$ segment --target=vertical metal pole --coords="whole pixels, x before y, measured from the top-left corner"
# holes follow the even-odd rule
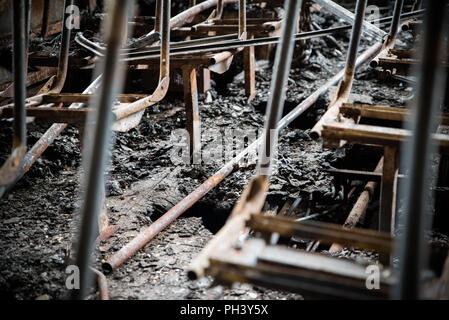
[[[301,6],[303,0],[286,0],[284,6],[287,15],[283,24],[281,39],[281,44],[276,53],[273,76],[271,84],[271,94],[269,98],[266,115],[266,119],[264,135],[264,141],[261,143],[259,157],[259,175],[270,176],[271,172],[271,167],[273,163],[276,152],[278,133],[278,123],[283,111],[285,96],[285,89],[290,69],[293,54],[294,42],[293,36],[295,32],[296,24]]]
[[[425,237],[425,232],[430,226],[429,214],[426,208],[426,203],[430,187],[429,174],[431,155],[435,148],[431,142],[431,133],[434,128],[435,115],[438,113],[444,87],[442,79],[441,57],[444,29],[444,17],[448,17],[447,8],[448,0],[441,1],[427,1],[427,11],[421,50],[421,63],[418,67],[419,75],[416,98],[413,103],[414,113],[411,125],[413,132],[411,141],[404,146],[403,159],[404,168],[409,169],[409,178],[402,187],[406,199],[404,219],[405,232],[400,238],[399,252],[400,272],[399,284],[395,293],[394,297],[400,299],[419,299],[421,283],[420,278],[422,268],[426,266],[427,256],[427,247]]]
[[[161,30],[161,25],[162,9],[162,0],[157,0],[156,3],[156,13],[154,31],[156,32],[160,32]]]
[[[355,65],[357,57],[358,46],[359,46],[363,23],[364,21],[364,16],[367,3],[367,0],[358,0],[356,6],[355,12],[356,12],[355,20],[353,25],[351,38],[349,46],[349,50],[346,63],[345,75],[342,81],[342,85],[340,87],[340,93],[344,92],[349,91],[352,85],[355,69]],[[349,92],[346,93],[349,94]]]
[[[162,23],[161,21],[162,33],[161,53],[160,62],[160,80],[166,77],[169,77],[169,67],[170,59],[169,55],[170,47],[170,26],[171,4],[171,0],[162,0],[164,1],[160,4],[162,8]]]
[[[90,257],[93,249],[98,213],[101,209],[101,204],[104,180],[104,171],[107,160],[107,152],[109,143],[110,129],[113,119],[111,108],[115,96],[121,83],[121,72],[123,71],[119,62],[119,51],[125,34],[127,18],[132,1],[122,0],[115,0],[113,4],[108,27],[107,50],[103,67],[103,82],[100,87],[99,94],[92,103],[92,107],[95,111],[93,118],[93,125],[88,127],[85,155],[86,161],[84,200],[81,210],[82,214],[79,242],[77,251],[76,264],[79,268],[81,277],[80,284],[80,290],[73,290],[72,298],[83,299],[92,281],[92,274],[89,268],[91,261]]]
[[[400,19],[401,14],[404,0],[396,0],[395,4],[390,31],[385,40],[381,52],[370,62],[370,66],[375,69],[378,65],[380,56],[385,55],[389,49],[393,48],[395,43],[399,27]]]
[[[74,0],[64,0],[64,8],[62,26],[61,43],[59,57],[58,68],[56,78],[51,90],[50,89],[49,93],[59,93],[62,89],[65,83],[66,78],[67,74],[69,55],[70,43],[70,38],[71,28],[67,25],[70,14],[70,10],[67,14],[67,7],[73,5]]]
[[[367,2],[367,0],[357,0],[354,24],[352,30],[347,59],[343,78],[339,83],[336,94],[330,104],[329,108],[319,121],[315,124],[310,133],[310,137],[316,141],[321,136],[321,132],[324,124],[331,120],[337,118],[341,104],[346,101],[349,96],[352,86],[355,70],[357,57],[357,53],[363,26],[365,10]]]
[[[26,41],[27,37],[26,32],[26,9],[28,0],[20,0],[16,1],[13,1],[13,51],[14,87],[14,127],[13,150],[21,145],[26,146],[26,113],[25,109],[26,89],[26,51],[27,45]]]
[[[243,40],[246,39],[246,0],[239,0],[239,38]],[[242,36],[242,35],[244,35],[243,39]]]
[[[41,37],[45,39],[47,36],[49,19],[50,9],[50,0],[44,0],[43,11],[42,23],[41,28]]]
[[[25,24],[26,22],[25,29],[25,36],[26,54],[26,62],[28,62],[28,52],[29,40],[31,21],[31,0],[26,0],[25,5]],[[27,74],[27,67],[26,65],[25,71]]]
[[[396,0],[393,14],[392,23],[390,29],[389,37],[389,41],[394,41],[396,37],[399,27],[400,17],[402,10],[404,0]]]
[[[11,154],[0,169],[0,198],[4,194],[6,187],[15,182],[20,175],[24,157],[26,152],[26,112],[25,108],[26,88],[26,58],[27,52],[26,35],[27,25],[26,16],[27,2],[30,0],[19,0],[13,2],[13,53],[14,93],[14,105],[13,142]]]
[[[218,0],[217,4],[216,15],[217,18],[222,18],[223,12],[223,0]]]

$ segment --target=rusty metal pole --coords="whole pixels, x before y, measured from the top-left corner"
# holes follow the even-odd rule
[[[216,11],[216,18],[218,19],[222,18],[224,6],[223,5],[223,0],[218,0]]]
[[[295,23],[298,19],[300,9],[302,5],[302,0],[297,1],[293,0],[286,0],[284,6],[286,9],[286,17],[284,21],[281,37],[280,47],[278,47],[275,62],[273,68],[273,75],[271,83],[271,89],[267,106],[266,119],[263,137],[264,140],[260,147],[258,167],[259,175],[265,175],[268,179],[271,174],[271,169],[277,155],[278,133],[278,123],[282,115],[285,99],[287,80],[289,75],[294,46]]]
[[[252,101],[256,95],[255,76],[255,46],[245,47],[243,51],[244,77],[245,91],[248,103]],[[240,0],[239,5],[239,40],[245,40],[249,38],[254,38],[254,36],[247,33],[246,4],[246,0]]]
[[[393,15],[391,21],[390,31],[384,43],[383,48],[380,54],[370,62],[370,66],[373,68],[377,68],[379,61],[379,56],[383,55],[385,53],[394,46],[399,28],[399,26],[404,0],[396,0]]]
[[[91,267],[90,269],[96,274],[97,278],[97,279],[99,294],[101,300],[109,300],[109,296],[108,283],[106,278],[104,274],[98,270],[94,268]]]
[[[161,24],[162,30],[161,29],[162,35],[161,51],[160,62],[160,71],[159,82],[161,82],[164,78],[169,77],[170,53],[170,27],[171,5],[171,0],[164,0],[160,5],[164,8],[161,10],[162,18]]]
[[[26,149],[26,113],[25,109],[26,89],[26,78],[27,42],[28,37],[27,32],[27,16],[29,16],[29,0],[22,0],[18,1],[14,1],[13,8],[13,33],[14,41],[13,48],[14,62],[13,66],[14,70],[14,132],[13,149],[22,146],[25,151]]]
[[[364,17],[367,0],[358,0],[355,11],[356,11],[354,24],[352,30],[348,54],[346,62],[345,73],[337,88],[337,91],[327,111],[311,130],[310,135],[312,139],[316,140],[321,136],[321,132],[325,123],[335,120],[338,116],[341,104],[346,101],[349,96],[353,81],[355,71],[357,55],[364,19]]]
[[[339,91],[337,94],[338,97],[344,95],[348,96],[351,89],[355,71],[355,66],[357,55],[357,53],[360,41],[364,19],[365,10],[367,2],[367,0],[358,0],[356,7],[356,13],[349,46],[349,50],[346,63],[345,75],[340,86]]]
[[[400,266],[399,283],[394,293],[394,298],[401,299],[420,299],[421,279],[421,272],[427,265],[427,252],[428,246],[425,237],[425,233],[431,226],[431,220],[426,203],[429,196],[430,182],[431,154],[436,151],[431,142],[431,134],[437,124],[435,120],[441,104],[445,82],[441,65],[444,37],[447,33],[447,19],[449,15],[447,8],[448,0],[443,1],[427,1],[427,14],[424,20],[424,33],[422,39],[420,58],[421,63],[417,68],[419,75],[416,98],[412,105],[414,112],[411,124],[412,138],[408,144],[404,145],[403,156],[403,167],[409,170],[409,178],[402,186],[403,195],[406,199],[404,219],[404,234],[399,237],[399,260]]]
[[[44,40],[47,36],[48,28],[49,21],[50,7],[50,0],[44,0],[43,8],[43,12],[41,30],[41,36]]]
[[[160,32],[161,28],[161,24],[162,8],[162,0],[157,0],[156,3],[155,13],[156,13],[154,29],[155,32]]]
[[[121,74],[123,70],[119,61],[119,52],[125,36],[126,24],[132,1],[122,0],[117,0],[112,7],[108,22],[107,51],[102,69],[103,79],[98,95],[92,103],[92,107],[95,111],[87,123],[88,129],[85,146],[85,159],[86,165],[84,199],[81,209],[82,215],[78,247],[76,254],[76,264],[80,271],[80,290],[74,290],[72,297],[79,299],[83,299],[91,283],[92,275],[90,271],[91,255],[95,238],[95,233],[98,213],[101,209],[104,179],[104,171],[107,160],[107,151],[109,143],[110,130],[113,120],[113,116],[111,110],[114,98],[121,84]]]
[[[373,181],[370,181],[366,183],[363,191],[362,191],[348,216],[343,225],[344,228],[351,229],[355,227],[365,212],[370,200],[371,200],[375,191],[377,187],[378,183]],[[343,249],[342,245],[335,243],[330,246],[329,253],[334,253]],[[376,167],[374,172],[381,173],[383,168],[383,158],[381,158]]]
[[[65,83],[68,68],[69,56],[70,43],[71,25],[69,26],[67,25],[69,21],[68,20],[71,14],[67,12],[67,8],[73,5],[74,0],[65,0],[64,5],[63,19],[62,23],[61,42],[57,74],[51,89],[50,88],[49,93],[59,93],[62,89]]]
[[[390,32],[388,36],[390,41],[394,42],[399,29],[399,24],[402,10],[403,6],[404,0],[396,0],[394,9],[393,14],[392,23],[390,27]]]
[[[247,33],[246,22],[246,0],[239,0],[239,27],[238,31],[239,35],[238,36],[240,40],[245,40],[247,36],[246,31]]]
[[[27,29],[26,16],[27,0],[13,1],[13,61],[14,83],[14,108],[13,141],[11,154],[0,170],[0,196],[2,196],[7,186],[15,182],[20,175],[21,168],[26,151],[26,113],[25,109],[26,89],[26,63],[27,45],[26,41],[27,37],[26,33]]]

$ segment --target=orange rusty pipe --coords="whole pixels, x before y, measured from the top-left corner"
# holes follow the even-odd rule
[[[366,183],[363,191],[360,195],[353,207],[344,224],[343,223],[343,228],[350,229],[354,228],[364,213],[373,195],[378,183],[373,181],[370,181]],[[344,248],[339,244],[335,243],[330,247],[329,252],[334,253],[342,250]],[[382,172],[383,166],[383,156],[378,163],[374,171],[376,173]]]
[[[169,84],[170,58],[170,23],[171,1],[168,0],[158,1],[159,10],[162,14],[160,24],[162,36],[160,62],[159,81],[158,85],[152,95],[139,100],[113,111],[116,118],[115,120],[120,120],[130,116],[158,102],[164,98],[168,90]]]
[[[338,117],[341,104],[347,101],[351,90],[356,66],[357,53],[361,36],[365,10],[367,2],[367,0],[358,0],[355,9],[356,13],[354,23],[352,30],[348,53],[347,57],[344,77],[339,84],[335,95],[326,112],[311,130],[310,135],[312,139],[316,140],[321,136],[321,132],[325,124],[337,118]]]
[[[233,169],[234,159],[233,160],[198,187],[185,198],[140,233],[130,242],[122,248],[105,262],[102,266],[103,270],[107,273],[111,272],[133,255],[161,231],[193,205],[232,172]]]
[[[104,274],[98,270],[92,267],[89,268],[95,273],[97,277],[98,287],[100,298],[102,300],[109,300],[109,293],[107,280]]]
[[[71,14],[66,11],[67,8],[73,5],[73,0],[65,0],[64,5],[63,19],[62,23],[61,42],[57,74],[54,83],[48,93],[59,93],[63,88],[66,80],[69,60],[70,36],[71,30],[66,24]],[[52,82],[52,79],[48,80]]]

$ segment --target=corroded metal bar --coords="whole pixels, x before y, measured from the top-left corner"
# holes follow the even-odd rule
[[[394,42],[395,39],[398,31],[399,27],[400,18],[404,0],[396,0],[393,14],[392,23],[390,27],[390,32],[388,38],[389,36],[390,41]]]
[[[170,57],[170,29],[169,22],[170,24],[171,0],[163,0],[160,5],[162,13],[161,22],[161,27],[162,39],[160,59],[160,66],[159,83],[152,95],[141,99],[130,104],[115,110],[113,110],[116,120],[121,120],[139,112],[163,99],[168,91],[169,83]]]
[[[41,30],[41,37],[45,39],[47,36],[49,20],[50,10],[50,0],[44,0],[43,11],[42,21]]]
[[[371,200],[374,193],[378,184],[377,182],[371,181],[366,183],[364,189],[358,198],[347,218],[342,226],[347,229],[351,229],[355,227],[360,220],[360,219],[365,212],[370,200]],[[333,253],[341,250],[344,248],[338,243],[333,243],[329,250],[329,252]],[[381,173],[383,165],[383,158],[381,158],[374,171],[376,173]]]
[[[368,125],[363,125],[351,123],[340,123],[336,122],[329,125],[325,125],[323,131],[323,136],[327,143],[339,143],[341,140],[353,143],[370,144],[380,146],[397,146],[406,141],[410,141],[412,134],[410,130],[387,127]],[[449,151],[449,135],[437,133],[431,135],[431,139],[432,143],[439,147],[441,152],[447,154]]]
[[[62,29],[61,44],[59,56],[58,68],[56,77],[52,86],[49,92],[52,93],[59,93],[62,89],[65,83],[66,78],[67,74],[69,60],[70,38],[71,29],[67,25],[67,21],[70,16],[70,10],[68,14],[66,9],[73,4],[74,0],[65,0],[63,10],[64,10],[63,14]]]
[[[335,95],[329,106],[327,111],[311,130],[310,135],[313,139],[317,140],[321,136],[321,132],[324,124],[337,118],[341,104],[345,102],[349,96],[352,86],[355,71],[357,54],[359,44],[361,35],[364,16],[367,0],[357,0],[356,11],[354,24],[352,30],[348,54],[346,62],[345,73],[343,78],[339,84]]]
[[[395,42],[398,31],[402,8],[403,6],[404,0],[396,0],[393,14],[392,21],[390,28],[390,31],[384,43],[383,48],[377,57],[372,60],[370,64],[371,67],[376,68],[379,62],[379,57],[384,55],[384,54],[388,52],[388,50],[394,47]]]
[[[5,187],[13,183],[20,176],[20,172],[26,150],[26,116],[25,109],[26,87],[26,65],[27,45],[26,40],[27,38],[26,5],[27,0],[13,1],[13,59],[14,81],[14,122],[13,127],[14,131],[13,138],[13,142],[11,154],[3,165],[0,170],[0,196],[3,192]]]
[[[386,232],[394,232],[395,219],[396,199],[398,164],[398,148],[395,146],[384,146],[384,156],[381,185],[380,205],[379,220],[379,231]]]
[[[286,91],[285,91],[293,54],[294,42],[293,38],[295,31],[295,23],[299,16],[299,12],[302,5],[302,1],[295,1],[287,0],[284,6],[287,15],[283,24],[281,39],[281,47],[277,49],[276,59],[274,66],[274,72],[271,84],[271,91],[268,102],[266,116],[267,117],[264,130],[264,141],[261,146],[258,166],[259,174],[269,177],[271,174],[271,167],[273,164],[274,158],[277,153],[278,133],[277,126],[282,115]]]
[[[385,253],[391,253],[393,245],[392,236],[388,233],[379,232],[372,230],[357,228],[353,228],[349,229],[337,224],[329,223],[318,221],[298,222],[291,218],[275,216],[266,216],[259,214],[252,214],[246,225],[253,230],[264,232],[271,234],[276,233],[283,237],[291,237],[296,236],[300,238],[312,240],[318,240],[323,243],[329,244],[338,241],[349,247],[365,249]]]
[[[103,269],[106,273],[111,272],[119,266],[145,245],[149,241],[161,231],[165,228],[174,220],[192,206],[221,181],[232,172],[234,163],[236,163],[247,154],[245,153],[235,158],[224,167],[208,179],[185,198],[168,211],[161,217],[154,222],[140,233],[130,242],[122,248],[105,262],[102,266]]]
[[[72,294],[75,298],[83,299],[90,285],[91,280],[89,271],[91,254],[95,238],[95,233],[98,214],[101,208],[103,192],[104,170],[106,165],[108,144],[113,118],[110,108],[113,104],[114,97],[121,84],[121,73],[122,69],[119,60],[119,50],[126,35],[127,19],[131,2],[126,0],[116,0],[109,16],[109,27],[114,22],[114,28],[110,28],[107,37],[107,53],[103,67],[103,82],[100,87],[100,92],[93,102],[95,113],[93,117],[94,123],[88,130],[90,136],[86,138],[85,160],[86,164],[84,199],[81,209],[82,216],[76,260],[76,264],[80,271],[80,289]]]
[[[162,7],[162,0],[157,0],[156,3],[156,9],[155,7],[156,13],[156,17],[155,21],[154,30],[156,32],[160,32],[161,28]]]
[[[85,108],[81,109],[72,109],[56,107],[27,107],[26,110],[26,117],[35,117],[42,121],[46,121],[54,123],[72,123],[81,124],[86,120],[87,115],[90,110]],[[0,117],[8,118],[12,116],[12,109],[7,108],[7,109],[2,110]]]
[[[99,293],[101,301],[102,300],[109,300],[109,296],[108,283],[106,278],[104,274],[98,270],[94,268],[91,267],[90,269],[96,274],[97,278]]]
[[[198,156],[200,156],[201,148],[201,129],[199,108],[198,101],[197,78],[196,73],[196,69],[188,65],[182,68],[182,73],[184,93],[184,98],[186,113],[186,128],[189,134],[190,140],[190,153],[194,159],[198,159]]]
[[[441,102],[444,96],[444,88],[443,73],[441,64],[443,48],[447,50],[447,44],[444,38],[448,36],[447,21],[449,14],[447,7],[449,0],[427,1],[427,14],[424,20],[424,31],[421,44],[422,48],[420,58],[421,64],[415,68],[419,76],[415,99],[412,106],[414,114],[411,126],[413,139],[410,144],[404,146],[403,167],[410,172],[408,183],[403,185],[401,189],[404,193],[405,200],[404,221],[404,232],[399,238],[399,247],[400,275],[399,284],[394,294],[395,299],[419,299],[422,280],[422,270],[427,267],[427,249],[428,243],[425,237],[426,231],[430,229],[431,217],[428,207],[428,192],[430,188],[431,156],[435,150],[432,144],[431,134],[436,126],[435,115],[439,113]],[[445,77],[447,82],[447,72]]]
[[[239,39],[246,39],[247,35],[246,32],[247,32],[246,23],[246,0],[239,0],[239,23],[238,27]]]

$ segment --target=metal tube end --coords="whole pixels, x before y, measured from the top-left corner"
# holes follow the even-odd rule
[[[108,262],[104,262],[102,265],[102,270],[103,270],[105,274],[109,274],[112,273],[113,269],[112,265]]]

